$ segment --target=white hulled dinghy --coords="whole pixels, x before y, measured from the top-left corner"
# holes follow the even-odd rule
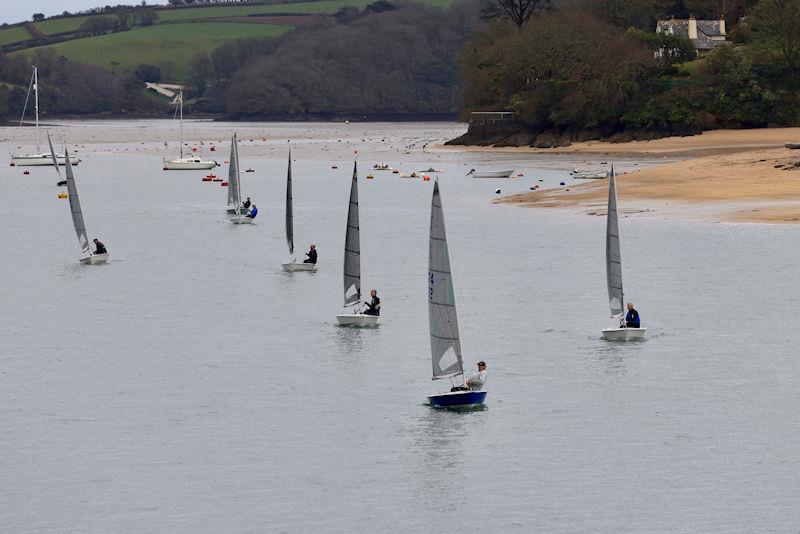
[[[201,157],[192,155],[184,156],[183,149],[184,145],[183,122],[183,91],[179,91],[177,102],[178,106],[176,113],[179,111],[180,115],[179,119],[180,125],[180,141],[179,158],[170,160],[163,159],[163,170],[205,170],[214,168],[219,165],[215,160],[205,160]]]
[[[354,169],[351,184],[345,242],[343,275],[344,285],[344,308],[352,307],[351,313],[340,314],[336,316],[338,324],[344,326],[373,327],[378,324],[379,316],[360,313],[362,308],[361,297],[360,241],[359,203],[358,194],[357,162],[354,162]]]
[[[625,318],[620,241],[619,231],[615,172],[612,166],[609,178],[609,185],[606,238],[606,262],[608,294],[611,316],[619,321],[619,326],[603,329],[602,334],[603,339],[615,341],[623,341],[644,339],[646,332],[646,328],[630,328],[626,326]]]
[[[452,391],[427,396],[430,406],[440,408],[472,408],[483,404],[487,393],[486,389],[472,390],[467,387],[464,372],[457,316],[444,219],[438,180],[434,184],[432,200],[429,242],[429,270],[428,274],[429,326],[433,374],[432,380],[449,378],[454,387]]]
[[[12,154],[11,159],[11,166],[34,166],[65,165],[65,157],[52,151],[52,143],[50,143],[51,153],[41,153],[40,149],[39,120],[38,68],[34,66],[32,75],[22,114],[19,125],[22,126],[29,96],[32,89],[34,94],[35,133],[36,137],[36,154]],[[80,161],[74,154],[71,161],[73,166],[77,166]]]
[[[238,151],[237,135],[235,133],[232,137],[229,164],[228,209],[228,213],[232,216],[230,220],[231,224],[252,224],[254,219],[248,216],[243,207],[241,197],[239,156]]]
[[[84,264],[95,264],[106,263],[109,258],[109,253],[93,254],[88,240],[88,236],[79,198],[70,160],[68,152],[65,150],[65,169],[69,203],[74,227],[77,236],[84,256],[79,261]]]
[[[286,271],[290,272],[305,271],[307,272],[316,270],[316,264],[312,263],[297,262],[294,256],[293,219],[293,200],[292,177],[292,171],[291,150],[289,150],[287,177],[286,202],[285,207],[285,227],[287,244],[289,253],[292,258],[290,262],[282,264],[282,268]]]

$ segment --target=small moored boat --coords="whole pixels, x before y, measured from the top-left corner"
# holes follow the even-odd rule
[[[473,169],[466,175],[475,178],[509,178],[514,174],[514,169],[498,170],[479,170]]]

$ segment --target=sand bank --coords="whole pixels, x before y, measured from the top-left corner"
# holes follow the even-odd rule
[[[701,157],[646,169],[618,176],[618,192],[622,207],[629,211],[655,213],[669,216],[678,214],[682,218],[722,221],[784,223],[800,223],[800,152],[782,148],[773,148]],[[498,202],[534,207],[569,208],[592,214],[604,214],[608,184],[607,180],[593,180],[577,186],[519,194],[501,199]]]

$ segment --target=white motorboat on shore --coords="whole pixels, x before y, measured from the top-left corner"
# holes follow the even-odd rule
[[[582,170],[574,169],[570,173],[573,178],[578,179],[604,179],[609,176],[609,172],[605,170]]]
[[[479,170],[473,169],[466,175],[475,178],[511,178],[514,172],[514,169],[492,170]]]

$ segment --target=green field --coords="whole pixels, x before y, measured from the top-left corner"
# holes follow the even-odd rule
[[[290,30],[291,26],[284,26],[268,24],[250,24],[215,22],[172,24],[159,25],[106,35],[63,42],[52,46],[58,53],[73,61],[100,65],[110,69],[112,61],[118,62],[117,70],[131,70],[140,64],[150,64],[160,67],[165,77],[171,80],[187,79],[190,71],[189,63],[192,57],[199,51],[209,52],[224,42],[237,38],[271,36],[276,36]],[[21,51],[31,56],[37,48]]]
[[[23,25],[0,30],[0,46],[29,39],[31,36],[28,30]]]
[[[46,20],[42,22],[35,23],[35,27],[47,35],[52,35],[67,32],[76,31],[80,26],[88,17],[86,16],[78,16],[74,17],[64,18]]]

